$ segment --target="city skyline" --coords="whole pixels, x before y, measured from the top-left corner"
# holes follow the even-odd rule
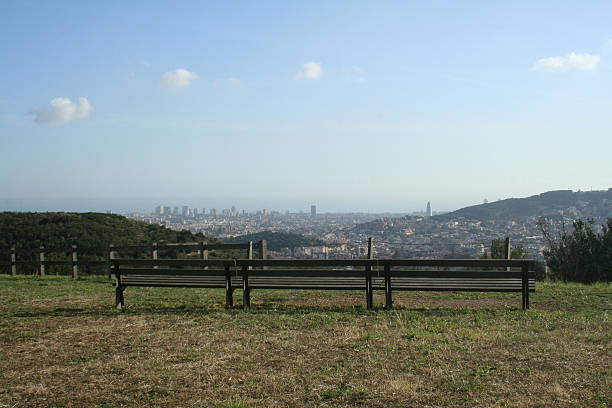
[[[0,65],[0,139],[5,153],[0,164],[0,209],[73,210],[114,210],[145,209],[162,202],[207,203],[218,208],[240,202],[247,208],[307,209],[312,200],[329,211],[417,211],[429,200],[440,210],[451,210],[499,198],[524,197],[556,189],[608,189],[612,125],[608,117],[612,99],[612,33],[609,22],[612,4],[601,0],[585,4],[516,2],[508,3],[472,2],[468,4],[389,2],[384,5],[366,2],[267,3],[266,7],[246,2],[202,3],[188,0],[178,7],[145,3],[24,2],[8,0],[0,4],[0,41],[6,63]]]

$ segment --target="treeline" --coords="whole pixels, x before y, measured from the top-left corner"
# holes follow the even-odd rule
[[[323,240],[305,236],[300,234],[280,232],[264,231],[259,233],[247,234],[223,240],[227,243],[239,243],[251,241],[255,242],[263,240],[267,241],[268,250],[278,250],[282,248],[308,247],[313,246],[321,246],[326,244]]]
[[[588,283],[602,281],[612,282],[612,218],[608,218],[606,223],[601,226],[600,233],[594,229],[592,220],[587,221],[579,220],[573,222],[573,228],[570,232],[563,230],[557,233],[552,232],[546,219],[539,219],[539,225],[549,248],[543,252],[554,279]]]
[[[2,212],[0,216],[0,248],[7,249],[13,246],[20,250],[37,250],[42,245],[49,248],[69,248],[73,243],[84,248],[105,247],[112,243],[116,245],[147,244],[154,242],[192,242],[199,241],[220,242],[216,240],[208,239],[201,234],[194,234],[189,231],[174,231],[162,226],[131,220],[119,215],[98,213],[66,213],[62,212],[48,213],[28,213]]]
[[[73,244],[77,244],[79,260],[102,261],[108,259],[108,245],[112,244],[117,246],[130,245],[148,245],[154,242],[165,243],[202,242],[219,243],[219,240],[207,238],[202,234],[194,234],[189,231],[174,231],[162,226],[131,220],[119,215],[96,213],[71,213],[59,212],[40,213],[2,212],[0,216],[0,261],[6,262],[10,261],[10,248],[15,247],[18,261],[33,261],[32,265],[19,265],[19,273],[36,273],[36,264],[40,247],[45,246],[46,260],[66,261],[70,259],[70,249]],[[185,251],[174,249],[159,250],[159,258],[175,258],[190,255]],[[152,254],[135,250],[118,253],[122,257],[147,257]],[[106,269],[101,266],[91,266],[82,271],[88,273],[104,273]],[[51,266],[48,273],[66,273],[67,267]],[[0,273],[7,272],[8,265],[3,265],[0,269]],[[225,256],[225,254],[210,253],[210,257]]]

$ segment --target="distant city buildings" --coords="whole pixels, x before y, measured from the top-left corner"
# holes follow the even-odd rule
[[[427,202],[426,211],[426,215],[427,217],[431,217],[432,216],[432,212],[431,203],[429,202]]]
[[[316,217],[316,205],[311,205],[311,217]]]

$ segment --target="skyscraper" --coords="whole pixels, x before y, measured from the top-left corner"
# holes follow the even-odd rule
[[[311,217],[316,217],[316,205],[311,205]]]
[[[427,217],[431,217],[432,215],[431,203],[429,202],[427,202],[426,211],[426,215]]]

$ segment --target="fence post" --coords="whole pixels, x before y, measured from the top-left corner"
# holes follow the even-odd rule
[[[39,251],[39,274],[41,277],[45,276],[45,248],[44,246],[40,246]]]
[[[152,260],[157,260],[158,258],[158,244],[157,242],[153,242],[152,245],[152,251],[151,256],[152,254]],[[153,266],[154,269],[158,269],[158,266],[156,265]]]
[[[504,247],[504,255],[505,259],[510,260],[511,258],[511,249],[510,238],[508,237],[505,238]],[[512,269],[508,266],[506,270],[509,271]]]
[[[266,260],[267,258],[267,241],[265,240],[261,240],[260,243],[260,259],[262,260]],[[263,270],[267,268],[264,266],[261,267],[262,271]]]
[[[11,276],[16,276],[16,251],[15,247],[11,247],[10,253],[11,271]]]
[[[72,246],[71,252],[72,258],[72,275],[73,279],[77,279],[78,277],[78,264],[77,245],[75,244],[73,245]]]
[[[251,241],[248,242],[247,251],[247,259],[251,260],[252,259],[253,251],[253,242]]]
[[[109,277],[114,273],[113,270],[114,266],[113,261],[115,258],[114,244],[109,244],[108,251],[109,271]]]
[[[200,244],[199,253],[201,261],[202,260],[208,260],[208,257],[207,242],[201,242]],[[204,266],[203,270],[204,269],[208,269],[208,266]]]

